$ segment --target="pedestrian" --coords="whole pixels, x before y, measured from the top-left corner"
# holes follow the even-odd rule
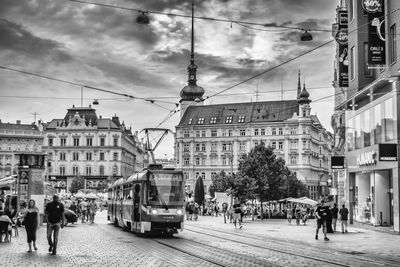
[[[199,206],[198,203],[195,203],[193,209],[193,217],[196,222],[198,219],[199,210]]]
[[[290,206],[291,205],[288,205],[286,211],[287,219],[290,224],[291,222],[291,220],[293,216],[292,209]]]
[[[228,203],[224,202],[222,205],[222,211],[224,219],[224,223],[226,224],[226,219],[228,211]]]
[[[302,204],[301,209],[301,217],[304,225],[306,225],[306,223],[308,219],[308,214],[307,209],[304,204],[303,206]]]
[[[56,255],[58,240],[59,231],[64,227],[64,208],[63,204],[59,202],[59,197],[56,195],[53,196],[53,201],[48,203],[45,210],[45,213],[47,217],[47,236],[49,247],[49,251],[52,255]],[[52,237],[53,234],[53,239]]]
[[[86,216],[86,212],[87,208],[86,209],[87,204],[85,200],[83,199],[80,203],[79,207],[81,215],[81,223],[85,223]]]
[[[300,225],[301,213],[300,204],[296,204],[295,212],[296,224],[299,225]]]
[[[189,205],[189,220],[192,220],[193,218],[194,207],[194,203],[192,200]]]
[[[4,242],[9,242],[12,232],[11,234],[12,228],[12,222],[10,218],[5,214],[4,215],[3,211],[0,211],[0,222],[7,222],[8,224],[7,229],[8,230],[4,232],[5,236]],[[2,241],[3,233],[0,233],[0,244]]]
[[[343,203],[342,207],[339,212],[341,221],[342,233],[347,233],[347,227],[348,215],[349,211],[348,210]]]
[[[23,220],[25,227],[27,235],[27,240],[29,248],[28,253],[32,252],[32,244],[33,242],[33,247],[35,251],[39,249],[37,248],[36,243],[36,234],[39,229],[40,225],[39,224],[40,219],[39,218],[39,209],[36,207],[35,202],[32,198],[28,203],[28,207],[23,211]]]
[[[90,219],[91,224],[93,224],[97,209],[97,205],[95,201],[96,200],[92,200],[89,205],[89,209]]]
[[[324,205],[324,200],[322,199],[319,206],[316,208],[315,213],[317,220],[317,227],[316,232],[315,239],[318,240],[318,233],[321,226],[323,227],[324,239],[325,241],[329,241],[329,239],[327,236],[327,220],[329,209],[329,207]]]
[[[332,218],[333,232],[336,232],[336,227],[338,216],[338,210],[337,205],[338,204],[334,203],[334,206],[331,210]]]
[[[241,212],[242,212],[240,203],[236,200],[234,205],[233,206],[234,211],[233,218],[233,222],[236,230],[236,223],[237,221],[239,225],[239,229],[242,229],[241,220]]]

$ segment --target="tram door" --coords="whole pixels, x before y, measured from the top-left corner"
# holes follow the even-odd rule
[[[133,206],[133,220],[135,229],[140,229],[140,200],[141,184],[139,183],[135,184],[134,183],[134,187]]]

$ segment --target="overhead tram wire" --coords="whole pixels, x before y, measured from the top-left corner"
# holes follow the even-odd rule
[[[254,22],[242,21],[230,19],[225,19],[208,17],[200,16],[195,16],[192,18],[196,19],[212,21],[220,22],[233,23],[249,25],[256,26],[260,26],[273,28],[277,28],[293,30],[297,30],[301,31],[306,30],[318,32],[332,32],[332,30],[330,29],[306,28],[291,26],[278,25],[274,23],[258,23]],[[179,14],[156,11],[144,10],[135,8],[131,8],[113,5],[103,4],[80,0],[68,0],[66,1],[87,4],[111,8],[133,11],[141,13],[145,13],[176,17],[191,18],[193,17],[190,15]]]
[[[104,89],[79,83],[69,81],[61,79],[30,72],[3,66],[0,66],[0,69],[3,69],[15,72],[38,77],[45,79],[76,86],[82,87],[93,90],[121,96],[126,97],[132,100],[136,99],[148,102],[152,104],[156,102],[172,104],[178,104],[174,102],[173,102],[158,100],[130,95],[129,94],[121,93]]]

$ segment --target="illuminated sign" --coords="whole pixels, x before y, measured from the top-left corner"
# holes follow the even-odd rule
[[[371,13],[381,12],[382,10],[382,4],[383,6],[382,0],[363,0],[362,3],[363,8],[366,12]]]
[[[386,66],[386,52],[385,31],[386,33],[385,21],[384,2],[379,0],[363,0],[363,8],[367,11],[368,15],[368,68],[381,68]]]
[[[379,161],[397,161],[397,144],[379,144]]]
[[[365,152],[358,155],[357,156],[357,164],[361,166],[366,165],[372,165],[376,164],[376,152],[374,151],[368,151],[370,152]]]
[[[344,169],[344,157],[342,156],[332,156],[331,159],[331,168],[334,169]]]

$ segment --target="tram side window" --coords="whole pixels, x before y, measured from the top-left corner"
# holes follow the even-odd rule
[[[158,197],[158,194],[157,187],[153,186],[150,186],[149,195],[149,200],[152,201],[157,201]]]

